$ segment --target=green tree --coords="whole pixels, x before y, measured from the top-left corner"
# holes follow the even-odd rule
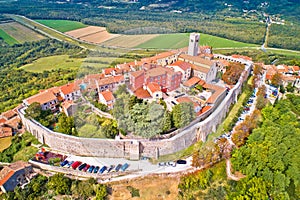
[[[171,114],[166,110],[165,110],[163,118],[163,129],[161,129],[165,132],[171,129],[172,127],[172,123]]]
[[[96,200],[105,200],[108,194],[107,191],[107,187],[104,185],[100,184],[96,186],[96,192],[95,190],[96,194]]]
[[[77,135],[77,133],[75,125],[74,117],[68,117],[64,114],[66,113],[60,113],[58,120],[57,127],[56,131],[70,135]]]
[[[181,103],[174,106],[172,112],[172,117],[174,126],[177,128],[183,127],[189,124],[195,117],[195,113],[194,108],[192,103]]]
[[[70,194],[71,188],[71,179],[68,178],[63,175],[64,174],[57,173],[49,178],[49,180],[47,184],[48,189],[52,190],[57,194]]]
[[[119,132],[117,122],[114,120],[109,119],[105,119],[105,120],[101,125],[101,130],[105,135],[108,138],[115,138],[115,137]]]

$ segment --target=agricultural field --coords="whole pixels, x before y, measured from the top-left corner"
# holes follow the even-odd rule
[[[67,55],[61,55],[57,56],[52,56],[41,58],[37,60],[30,64],[25,65],[22,67],[21,68],[27,71],[40,73],[40,72],[53,70],[54,69],[60,69],[58,68],[65,69],[77,69],[81,66],[82,62],[83,59],[73,58],[69,58],[69,56]]]
[[[20,43],[14,38],[9,35],[4,31],[1,29],[0,30],[0,38],[2,38],[7,44],[12,45]]]
[[[102,43],[105,46],[110,46],[128,48],[133,48],[141,44],[145,43],[150,40],[160,35],[157,34],[148,34],[144,35],[121,35],[112,39],[106,41]]]
[[[4,138],[0,138],[0,152],[1,152],[9,147],[11,144],[12,137],[6,137]]]
[[[13,38],[20,43],[28,42],[33,41],[37,41],[45,38],[45,37],[30,29],[16,22],[9,22],[11,23],[6,23],[0,24],[0,29],[1,29]]]
[[[44,25],[52,28],[61,32],[66,32],[78,29],[87,27],[88,26],[80,22],[67,20],[34,20]]]
[[[189,34],[183,33],[179,33],[177,34],[163,34],[137,46],[136,47],[136,48],[163,49],[173,49],[180,48],[188,46]],[[213,47],[214,48],[223,48],[230,47],[228,48],[245,47],[253,47],[258,45],[253,44],[249,44],[235,41],[222,38],[205,34],[201,33],[200,36],[200,45],[208,45]]]
[[[78,29],[71,31],[66,32],[66,34],[70,36],[86,42],[94,43],[98,44],[118,36],[117,34],[111,34],[107,32],[105,27],[89,26],[87,27]]]

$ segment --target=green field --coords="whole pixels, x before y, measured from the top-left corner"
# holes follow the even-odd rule
[[[137,46],[135,47],[137,48],[162,49],[173,49],[180,48],[188,46],[189,34],[183,33],[180,33],[176,34],[163,34]],[[235,41],[222,38],[205,34],[201,33],[200,36],[200,45],[207,45],[211,46],[215,48],[238,47],[253,47],[258,45],[253,44],[249,44]]]
[[[80,22],[67,20],[34,20],[44,25],[52,28],[61,32],[65,32],[74,30],[86,27],[88,26]]]
[[[67,55],[61,55],[57,56],[53,56],[41,58],[37,60],[30,64],[25,65],[21,68],[27,71],[34,72],[38,72],[49,71],[55,69],[60,69],[58,68],[65,69],[77,69],[81,66],[82,60],[83,59],[73,58],[69,58],[69,56]]]
[[[1,29],[0,30],[0,38],[2,38],[6,43],[10,45],[19,44],[19,43],[16,39],[12,37],[4,31]]]

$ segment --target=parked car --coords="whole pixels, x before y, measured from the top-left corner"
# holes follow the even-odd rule
[[[187,164],[187,161],[185,160],[177,160],[177,164]]]
[[[115,166],[114,165],[110,165],[110,166],[107,170],[108,173],[113,170]]]
[[[250,108],[248,107],[244,107],[245,112],[246,111],[250,111]]]
[[[104,171],[108,168],[105,166],[103,166],[99,171],[100,174],[104,173]]]
[[[121,164],[118,164],[115,169],[116,172],[118,172],[122,166]]]
[[[86,172],[89,168],[90,166],[88,163],[83,169],[82,171]]]
[[[98,166],[96,166],[93,171],[95,173],[97,173],[98,172],[100,167]]]
[[[61,165],[59,166],[63,167],[68,164],[69,161],[65,160],[59,164]]]
[[[129,165],[130,164],[126,163],[121,167],[121,171],[125,171],[129,166]]]
[[[93,169],[94,171],[95,165],[94,167],[93,165],[89,167],[88,172],[91,173],[92,173]]]
[[[168,164],[168,166],[176,167],[176,162],[173,161],[169,161]]]
[[[82,164],[83,163],[79,161],[75,161],[77,162],[74,162],[71,166],[74,170]]]
[[[70,167],[74,162],[75,161],[70,161],[67,165],[66,163],[66,167],[70,168]]]
[[[85,163],[81,164],[78,168],[79,171],[80,169],[80,171],[85,168],[87,164]]]
[[[165,166],[165,162],[160,162],[159,164],[158,162],[158,166]]]

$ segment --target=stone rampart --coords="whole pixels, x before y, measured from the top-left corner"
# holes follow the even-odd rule
[[[54,150],[61,151],[72,154],[86,156],[109,157],[113,157],[136,158],[140,155],[151,157],[155,157],[162,155],[171,154],[184,149],[195,143],[195,142],[200,140],[205,141],[208,135],[212,132],[216,131],[217,127],[223,120],[229,110],[231,104],[237,101],[237,96],[241,93],[243,84],[247,79],[252,65],[246,65],[246,69],[243,73],[238,82],[228,93],[223,95],[223,101],[218,105],[209,110],[203,115],[194,120],[191,124],[184,128],[177,130],[177,134],[174,136],[166,139],[152,140],[143,139],[135,140],[125,139],[117,140],[109,139],[87,138],[77,137],[51,131],[34,120],[28,119],[24,116],[24,108],[18,110],[18,112],[26,129],[34,135],[41,143],[46,144]],[[140,146],[137,148],[136,143]]]

